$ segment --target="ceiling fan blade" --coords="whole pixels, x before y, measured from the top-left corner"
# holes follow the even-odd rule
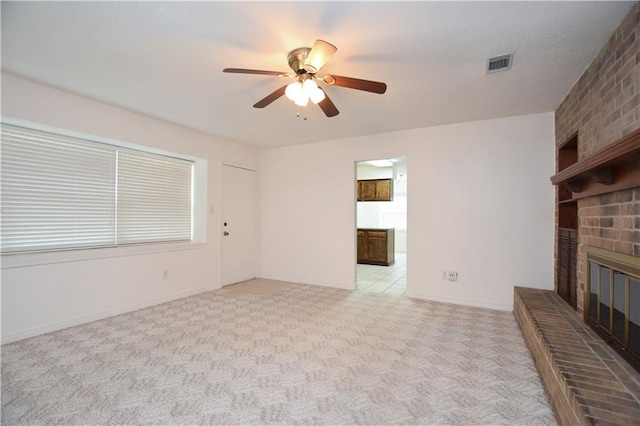
[[[324,75],[323,80],[326,84],[339,86],[349,88],[370,92],[380,94],[386,93],[387,86],[386,83],[348,77],[333,75]]]
[[[272,71],[260,70],[247,69],[237,68],[225,68],[222,72],[229,73],[249,74],[266,75],[270,75],[283,77],[287,77],[291,76],[291,74],[283,72]]]
[[[325,94],[325,98],[317,104],[320,107],[327,117],[331,117],[335,116],[339,114],[338,110],[334,104],[330,99],[324,90],[323,91]]]
[[[288,85],[285,85],[268,95],[264,98],[252,106],[255,108],[263,108],[267,106],[285,94],[285,90],[287,86]]]
[[[304,69],[308,72],[314,74],[320,70],[337,50],[337,47],[323,40],[318,39],[312,47],[304,63]]]

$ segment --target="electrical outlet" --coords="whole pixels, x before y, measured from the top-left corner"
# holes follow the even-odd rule
[[[164,271],[163,269],[163,280],[167,280],[169,276],[169,272],[166,268]]]
[[[443,270],[442,273],[442,279],[444,280],[453,281],[457,281],[458,276],[458,272],[453,270]]]

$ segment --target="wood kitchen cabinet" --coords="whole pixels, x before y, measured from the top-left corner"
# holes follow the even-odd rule
[[[373,179],[371,180],[357,180],[357,201],[393,201],[393,179]]]
[[[385,229],[377,229],[359,228],[357,231],[357,263],[362,264],[368,264],[388,266],[393,265],[395,261],[394,254],[394,249],[395,233],[393,228]]]

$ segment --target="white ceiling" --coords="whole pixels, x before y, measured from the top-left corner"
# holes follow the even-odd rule
[[[261,148],[289,145],[467,121],[553,111],[610,36],[633,2],[299,2],[2,2],[2,70],[224,138]],[[288,72],[287,53],[296,47],[311,46],[318,37],[337,45],[338,51],[318,75],[328,73],[387,82],[387,93],[380,95],[329,85],[326,90],[341,114],[327,119],[316,105],[307,107],[308,121],[296,117],[297,107],[283,96],[265,109],[254,109],[253,104],[290,80],[277,77],[221,73],[224,67],[263,69]],[[492,75],[485,74],[487,57],[515,51],[512,70]]]

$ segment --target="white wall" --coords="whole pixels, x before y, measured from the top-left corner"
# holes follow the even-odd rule
[[[268,150],[258,154],[255,150],[175,125],[2,73],[2,112],[3,116],[208,159],[208,206],[214,209],[207,222],[207,245],[195,249],[1,269],[2,339],[3,343],[199,292],[220,288],[219,178],[222,161],[254,168],[260,163],[261,243],[261,276],[271,278],[351,289],[355,288],[355,161],[407,156],[411,173],[408,201],[408,296],[511,310],[513,284],[552,289],[553,188],[549,182],[554,166],[553,113],[429,128]],[[458,283],[440,280],[441,269],[458,269]],[[169,279],[162,279],[164,269],[169,270]]]
[[[411,179],[408,185],[408,285],[407,296],[508,310],[513,309],[513,285],[552,289],[553,252],[554,190],[548,178],[554,173],[554,130],[553,113],[539,114],[450,125],[267,150],[260,153],[261,253],[261,276],[271,278],[350,289],[355,289],[355,173],[354,163],[363,160],[406,156]],[[442,281],[442,269],[458,270],[458,282]]]
[[[2,318],[2,342],[7,342],[145,306],[220,287],[220,244],[219,233],[220,168],[222,161],[256,169],[258,162],[258,151],[166,122],[148,117],[2,73],[2,116],[8,117],[174,152],[204,158],[208,163],[207,192],[207,244],[195,249],[135,255],[3,269],[1,274]],[[169,271],[169,279],[163,280],[164,269]]]

